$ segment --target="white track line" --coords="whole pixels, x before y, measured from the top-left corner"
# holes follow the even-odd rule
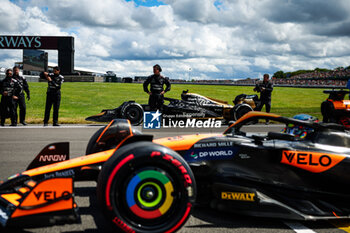
[[[283,221],[283,223],[289,227],[294,231],[297,233],[316,233],[316,232],[310,229],[298,222],[287,221]]]

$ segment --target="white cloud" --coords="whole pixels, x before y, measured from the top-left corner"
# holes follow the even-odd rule
[[[114,70],[120,76],[150,75],[154,64],[158,63],[163,67],[164,74],[173,78],[189,77],[194,78],[234,78],[257,77],[264,73],[273,73],[278,70],[292,71],[298,69],[311,69],[317,67],[332,68],[349,65],[350,43],[350,8],[346,1],[314,1],[306,3],[297,1],[282,2],[278,0],[232,0],[164,0],[165,5],[154,7],[136,6],[132,1],[116,0],[95,1],[91,0],[66,0],[58,1],[40,0],[16,1],[0,0],[1,7],[0,12],[1,17],[0,26],[2,34],[52,35],[70,35],[75,37],[75,66],[98,70]],[[14,61],[21,60],[21,51],[0,50],[0,66],[12,66]],[[54,57],[57,53],[50,51],[51,62],[58,60]]]
[[[1,7],[0,8],[0,16],[1,14],[0,27],[1,31],[12,32],[18,32],[18,29],[20,29],[21,23],[20,21],[24,14],[24,12],[16,5],[10,2],[5,0],[1,0],[0,3]]]
[[[253,60],[255,60],[254,63],[255,66],[262,67],[266,69],[268,69],[270,66],[270,62],[268,58],[266,57],[258,57]]]

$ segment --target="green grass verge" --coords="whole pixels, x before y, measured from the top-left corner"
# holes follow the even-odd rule
[[[142,84],[106,83],[67,83],[62,84],[62,94],[61,105],[59,113],[59,123],[89,123],[84,119],[88,116],[99,113],[102,109],[115,108],[125,101],[134,100],[139,103],[147,103],[148,99],[148,95],[143,92]],[[321,119],[320,106],[322,102],[327,98],[327,95],[322,93],[323,89],[319,89],[275,87],[272,96],[272,108],[271,112],[285,116],[292,116],[299,113],[305,113],[316,116]],[[231,104],[236,95],[244,93],[247,94],[253,94],[253,87],[224,86],[208,85],[194,85],[174,84],[171,91],[166,94],[167,97],[176,98],[180,98],[181,91],[188,89],[192,92],[204,95],[210,97],[227,101]],[[46,95],[47,83],[29,83],[31,94],[31,100],[27,102],[27,115],[26,119],[28,123],[42,123],[44,114]]]

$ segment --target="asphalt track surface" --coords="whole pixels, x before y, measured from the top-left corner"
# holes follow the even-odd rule
[[[70,142],[70,154],[72,158],[84,155],[88,140],[101,126],[75,126],[47,127],[33,125],[24,127],[4,127],[0,128],[0,179],[5,179],[11,175],[25,170],[27,166],[43,147],[50,143],[55,142],[67,141]],[[209,233],[221,232],[244,233],[289,233],[293,232],[302,233],[331,233],[350,232],[350,220],[334,221],[322,221],[302,222],[276,219],[260,218],[222,213],[208,209],[194,209],[191,217],[179,232],[184,233],[194,232]],[[76,196],[75,200],[80,208],[81,220],[81,224],[74,224],[41,228],[15,229],[0,229],[0,232],[43,233],[76,233],[80,232],[91,233],[102,233],[112,232],[108,225],[100,213],[96,198],[95,192],[96,182],[77,182],[75,185]],[[210,132],[222,132],[224,128],[209,130],[178,129],[158,130],[144,130],[144,133],[153,134],[155,138],[187,134]],[[247,130],[255,132],[280,131],[282,126],[268,125],[252,126]]]

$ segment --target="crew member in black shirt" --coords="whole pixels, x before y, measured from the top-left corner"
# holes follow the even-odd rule
[[[7,69],[9,70],[6,70],[6,75],[5,79],[1,82],[0,91],[2,95],[1,102],[1,126],[4,126],[6,118],[9,117],[11,118],[11,125],[9,126],[16,126],[17,124],[16,116],[15,111],[15,105],[21,90],[21,89],[17,80],[13,78],[11,69]]]
[[[261,111],[263,107],[265,104],[266,112],[269,113],[271,109],[271,95],[273,90],[273,86],[272,82],[269,81],[269,76],[268,74],[264,74],[262,83],[256,84],[256,86],[254,89],[254,91],[260,92],[260,100],[261,102],[259,106],[258,105],[256,111]],[[266,124],[269,124],[269,122],[267,119]]]
[[[19,75],[19,68],[15,66],[13,69],[13,78],[15,78],[18,82],[21,88],[21,91],[16,104],[15,110],[16,116],[16,121],[17,119],[17,104],[19,107],[20,123],[24,125],[27,125],[26,121],[25,123],[26,108],[25,97],[24,92],[26,92],[28,102],[30,99],[30,95],[29,86],[26,79],[22,76]]]
[[[171,85],[168,79],[164,78],[160,73],[162,71],[161,67],[157,64],[153,66],[153,75],[149,76],[143,85],[144,91],[149,94],[149,103],[151,110],[162,110],[162,108],[164,101],[164,94],[169,91],[170,91]],[[148,90],[148,86],[150,83],[150,91]],[[166,88],[164,90],[164,86],[165,84]]]
[[[60,68],[55,66],[53,70],[54,74],[49,74],[46,72],[43,73],[45,77],[48,81],[48,85],[46,102],[45,113],[44,122],[44,126],[47,126],[50,116],[50,111],[53,104],[53,126],[59,126],[58,121],[58,117],[61,98],[61,85],[64,81],[64,77],[60,74]]]

